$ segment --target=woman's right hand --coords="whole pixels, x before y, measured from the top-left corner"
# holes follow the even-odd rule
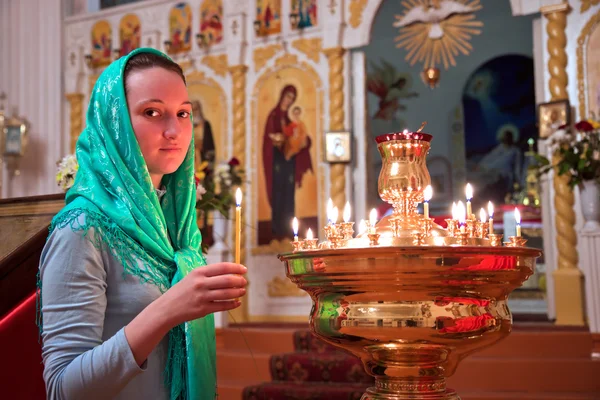
[[[247,268],[239,264],[224,262],[200,267],[193,270],[179,282],[168,290],[161,298],[164,302],[165,311],[173,316],[173,325],[178,325],[184,322],[200,318],[212,313],[231,310],[237,308],[241,303],[238,298],[245,295],[247,281],[242,275],[247,272]]]

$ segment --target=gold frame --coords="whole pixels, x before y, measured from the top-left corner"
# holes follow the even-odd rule
[[[351,133],[347,130],[342,132],[325,132],[324,148],[324,156],[325,162],[332,164],[337,163],[350,163],[352,159],[352,148]],[[342,153],[336,155],[336,149],[342,150]]]
[[[600,22],[600,11],[592,16],[581,31],[577,41],[577,80],[578,92],[579,114],[580,119],[584,119],[588,117],[587,114],[589,106],[588,88],[586,84],[586,65],[585,67],[586,59],[585,49],[589,37]]]
[[[564,125],[569,125],[571,120],[571,109],[569,99],[561,100],[543,103],[539,103],[537,111],[537,119],[539,135],[539,139],[546,139],[551,136],[554,132],[551,132],[552,128],[546,121],[548,115],[554,111],[558,111],[560,120],[559,126]]]
[[[28,143],[29,138],[28,136],[29,124],[27,120],[23,118],[19,118],[15,112],[12,117],[5,121],[2,131],[2,147],[1,152],[6,157],[22,157],[25,153]],[[14,130],[18,130],[19,146],[18,151],[8,151],[7,149],[9,142],[8,138],[9,132]]]

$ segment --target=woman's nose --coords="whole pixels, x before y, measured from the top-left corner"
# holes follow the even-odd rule
[[[166,124],[163,134],[165,138],[172,139],[178,136],[181,132],[181,128],[179,120],[177,117],[173,117],[175,118],[169,118]]]

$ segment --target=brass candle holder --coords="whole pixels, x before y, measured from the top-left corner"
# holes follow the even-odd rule
[[[457,393],[446,387],[446,378],[453,375],[460,361],[468,355],[490,346],[509,335],[512,325],[512,317],[507,302],[509,294],[524,283],[534,271],[536,258],[541,255],[540,250],[524,247],[526,239],[512,236],[504,247],[501,234],[488,233],[488,222],[480,223],[470,214],[461,230],[457,220],[448,219],[446,230],[417,212],[416,204],[424,200],[423,190],[431,181],[425,162],[432,136],[419,132],[400,132],[377,137],[378,148],[383,160],[378,183],[380,197],[393,206],[393,213],[354,238],[351,223],[329,224],[324,227],[326,238],[322,243],[302,241],[302,250],[278,256],[285,264],[287,276],[313,299],[313,307],[309,321],[313,333],[321,339],[360,357],[367,372],[375,378],[375,385],[367,390],[361,400],[459,400]]]
[[[291,243],[293,247],[293,251],[296,252],[297,252],[303,249],[303,242],[299,241],[297,237],[295,237],[295,240],[291,242]]]

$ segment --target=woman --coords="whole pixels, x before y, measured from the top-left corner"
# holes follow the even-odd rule
[[[79,168],[74,185],[66,195],[66,207],[53,219],[50,236],[40,259],[40,272],[44,377],[49,399],[213,399],[216,395],[214,324],[212,313],[237,308],[240,303],[234,300],[245,293],[244,266],[224,263],[207,266],[200,251],[201,237],[196,225],[191,108],[181,68],[154,49],[138,49],[111,64],[98,79],[91,98],[86,127],[78,140],[76,152]]]
[[[288,114],[289,109],[296,99],[297,91],[293,85],[288,85],[283,88],[277,105],[269,114],[266,121],[263,142],[263,164],[267,193],[272,212],[271,223],[272,234],[274,239],[282,239],[290,236],[290,224],[295,212],[295,186],[300,187],[304,174],[313,168],[309,150],[311,143],[310,137],[306,136],[306,146],[287,160],[285,154],[285,147],[286,141],[285,128],[292,122]]]

